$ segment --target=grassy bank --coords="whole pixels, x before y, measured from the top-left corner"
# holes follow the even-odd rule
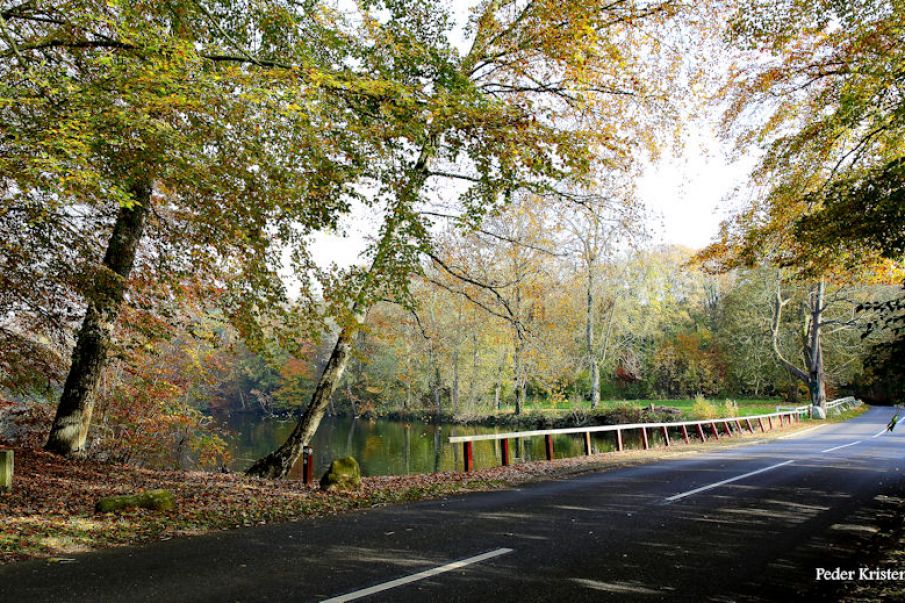
[[[673,399],[667,400],[639,399],[637,400],[602,400],[597,410],[604,411],[630,406],[642,409],[647,408],[671,408],[682,411],[683,415],[689,415],[698,399]],[[774,411],[777,405],[784,405],[785,403],[777,399],[734,399],[730,400],[736,404],[742,416],[768,413]],[[564,404],[553,404],[548,400],[536,400],[525,404],[525,410],[530,412],[535,410],[568,412],[578,410],[592,412],[590,401],[572,402]],[[711,399],[706,401],[713,405],[721,405],[725,403],[725,399]]]
[[[778,400],[763,399],[745,400],[721,400],[679,399],[675,400],[618,400],[602,401],[597,409],[591,409],[590,402],[553,404],[548,401],[536,400],[525,404],[522,414],[516,415],[511,407],[498,411],[490,409],[452,414],[442,414],[438,417],[430,410],[395,411],[373,416],[406,422],[419,421],[427,422],[435,420],[466,425],[502,426],[530,429],[643,422],[662,422],[738,416],[750,416],[775,412],[776,406],[783,403]]]

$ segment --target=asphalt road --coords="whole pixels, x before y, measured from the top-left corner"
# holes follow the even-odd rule
[[[672,460],[504,491],[468,495],[329,518],[266,526],[80,555],[71,563],[26,562],[0,568],[0,601],[320,601],[347,594],[365,601],[657,601],[705,601],[812,600],[832,596],[815,581],[816,568],[856,568],[865,543],[877,528],[877,508],[905,494],[905,433],[881,434],[893,410],[874,409],[843,424],[830,424],[780,440],[685,456]]]

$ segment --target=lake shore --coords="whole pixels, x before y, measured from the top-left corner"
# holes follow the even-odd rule
[[[336,412],[335,416],[365,419],[382,419],[401,422],[440,423],[493,427],[498,426],[529,429],[558,428],[643,422],[664,422],[705,418],[696,416],[693,409],[695,400],[680,399],[676,400],[615,400],[603,401],[597,409],[591,409],[589,405],[551,407],[529,404],[521,414],[515,414],[512,409],[484,412],[437,413],[431,409],[394,410],[381,412],[370,411],[357,415],[347,411]],[[780,400],[761,399],[749,400],[735,400],[740,416],[769,413],[774,411],[774,406],[787,404]],[[724,402],[712,401],[718,409]],[[718,412],[718,416],[726,416]]]

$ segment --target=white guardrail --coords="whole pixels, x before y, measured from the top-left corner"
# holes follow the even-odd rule
[[[854,408],[860,406],[862,402],[854,397],[850,396],[831,401],[826,404],[826,411],[835,410],[841,412],[848,409],[845,407]],[[802,414],[811,415],[812,409],[812,405],[805,405],[796,407],[786,406],[776,406],[776,412],[796,412],[801,415]]]
[[[660,430],[666,446],[670,446],[669,429],[680,430],[682,438],[686,444],[690,443],[689,427],[693,427],[701,441],[706,441],[705,427],[716,440],[720,438],[718,425],[723,427],[724,435],[733,437],[733,425],[740,436],[744,432],[742,421],[750,433],[755,433],[751,421],[756,421],[761,431],[774,430],[774,419],[778,420],[780,429],[785,425],[800,421],[800,412],[795,408],[755,416],[706,419],[694,421],[623,424],[525,431],[448,437],[449,444],[464,444],[464,463],[466,472],[474,470],[473,443],[480,441],[501,441],[502,466],[510,465],[509,440],[544,436],[547,460],[554,460],[554,453],[552,436],[567,434],[584,434],[584,451],[586,455],[592,454],[591,433],[616,432],[616,451],[624,451],[622,431],[640,430],[644,450],[650,449],[648,429]]]

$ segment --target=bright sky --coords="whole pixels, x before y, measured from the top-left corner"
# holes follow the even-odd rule
[[[689,128],[690,132],[685,146],[678,155],[664,155],[656,162],[647,165],[638,184],[638,194],[647,207],[651,217],[652,244],[676,244],[699,249],[712,241],[717,234],[720,222],[728,216],[731,206],[727,204],[727,198],[734,188],[743,182],[755,163],[754,157],[746,157],[733,162],[728,159],[725,145],[716,135],[711,123],[698,123]],[[332,262],[345,266],[355,263],[365,247],[365,237],[374,233],[374,219],[364,209],[358,209],[343,224],[346,235],[320,234],[315,237],[312,251],[319,264],[326,265]],[[463,33],[473,1],[450,1],[457,24],[452,39],[463,52],[467,52],[470,41]]]
[[[665,243],[678,244],[693,248],[700,248],[711,242],[717,234],[721,221],[728,217],[735,208],[728,200],[730,193],[745,180],[755,164],[755,157],[747,156],[735,161],[729,161],[726,146],[705,123],[693,128],[686,145],[679,156],[663,156],[655,163],[647,165],[638,183],[638,194],[651,214],[653,243]]]
[[[733,162],[727,158],[723,144],[707,127],[695,128],[680,156],[665,155],[656,162],[647,165],[638,183],[638,195],[645,204],[651,217],[652,244],[677,244],[696,249],[703,247],[712,241],[717,234],[720,222],[728,216],[733,206],[726,200],[734,188],[745,181],[747,175],[754,166],[755,159],[749,156]],[[365,247],[364,237],[373,234],[376,225],[367,209],[357,208],[343,223],[345,236],[337,234],[319,234],[315,236],[312,251],[317,262],[325,266],[332,262],[345,266],[356,263]]]

